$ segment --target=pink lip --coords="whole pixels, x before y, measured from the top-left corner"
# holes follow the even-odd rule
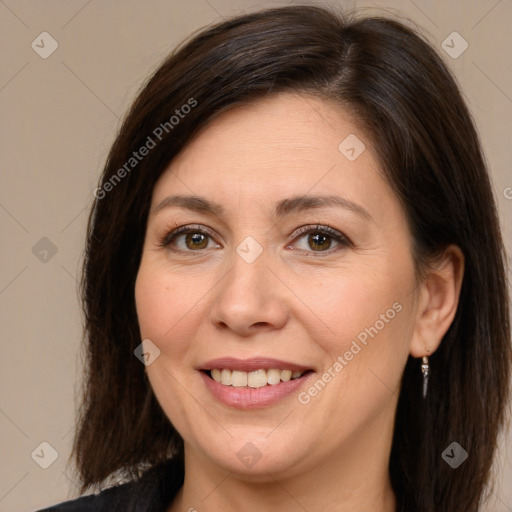
[[[198,372],[210,393],[219,401],[228,406],[246,410],[270,406],[290,395],[306,382],[315,372],[310,371],[299,378],[273,385],[268,385],[258,388],[225,386],[215,381],[204,371]],[[248,372],[260,369],[286,369],[294,371],[306,371],[311,369],[304,366],[280,360],[264,358],[254,358],[247,360],[241,360],[227,357],[209,361],[200,367],[199,370],[221,369],[226,368],[232,370],[244,371]]]
[[[303,371],[311,370],[311,368],[290,362],[269,358],[258,357],[245,360],[228,357],[223,358],[218,358],[207,362],[198,367],[199,370],[226,369],[242,371],[255,371],[259,369],[276,369],[298,371]]]
[[[293,393],[298,387],[303,385],[313,373],[309,373],[299,378],[274,385],[268,385],[260,388],[238,387],[227,386],[216,382],[204,372],[199,372],[200,375],[208,389],[215,398],[225,405],[241,409],[253,409],[266,407],[272,405]]]

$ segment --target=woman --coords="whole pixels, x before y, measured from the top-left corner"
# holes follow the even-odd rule
[[[233,18],[201,32],[171,55],[148,81],[130,110],[109,155],[90,218],[82,285],[88,350],[88,373],[74,451],[83,491],[111,485],[104,491],[47,510],[214,511],[218,510],[399,511],[477,511],[484,498],[498,435],[506,416],[511,358],[505,259],[493,196],[474,125],[452,76],[432,48],[422,38],[398,22],[381,18],[348,19],[324,8],[303,6],[272,9]]]

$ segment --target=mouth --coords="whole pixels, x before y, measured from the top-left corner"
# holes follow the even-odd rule
[[[235,359],[230,357],[212,360],[197,369],[207,389],[218,401],[227,406],[242,409],[250,409],[267,407],[275,404],[294,393],[298,388],[305,385],[311,375],[315,373],[313,369],[293,363],[274,359],[262,358],[255,358],[248,360]]]
[[[259,388],[267,386],[274,386],[292,380],[300,379],[303,375],[311,373],[313,370],[300,371],[288,369],[282,369],[274,368],[266,369],[262,368],[252,371],[244,371],[225,368],[214,368],[210,370],[202,370],[209,378],[224,386],[239,388]]]

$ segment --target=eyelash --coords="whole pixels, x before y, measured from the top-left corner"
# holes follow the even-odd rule
[[[293,241],[308,234],[321,234],[329,237],[339,244],[333,249],[328,249],[324,251],[307,251],[317,256],[321,256],[325,254],[331,254],[339,250],[353,245],[349,238],[340,232],[327,225],[320,225],[312,226],[301,226],[294,234]],[[171,243],[177,239],[180,235],[192,233],[197,233],[205,235],[214,241],[214,235],[208,230],[198,225],[185,225],[174,229],[171,231],[165,231],[163,235],[158,238],[158,245],[163,248],[167,248],[174,252],[184,253],[204,252],[204,250],[186,250],[170,248]]]

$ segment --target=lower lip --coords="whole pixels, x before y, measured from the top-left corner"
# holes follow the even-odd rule
[[[201,370],[200,375],[208,389],[215,398],[222,403],[228,406],[243,409],[250,409],[267,407],[278,402],[291,394],[306,382],[313,372],[307,374],[299,378],[273,385],[268,385],[258,388],[228,386],[218,383]]]

